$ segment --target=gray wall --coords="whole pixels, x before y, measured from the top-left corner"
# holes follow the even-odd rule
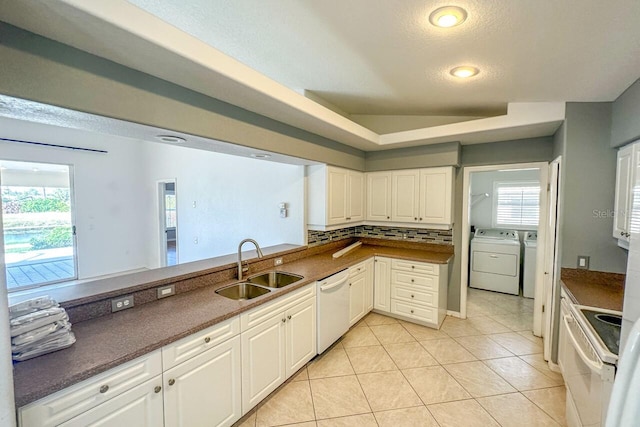
[[[618,147],[634,140],[640,138],[640,79],[632,85],[613,103],[612,111],[611,144],[612,147]]]
[[[364,152],[248,111],[68,46],[0,22],[0,93],[7,95],[99,115],[157,127],[322,162],[358,170],[364,170]]]
[[[375,171],[418,168],[444,166],[458,166],[460,163],[461,146],[459,142],[453,142],[439,144],[372,152],[365,152],[365,171]]]
[[[613,210],[616,166],[616,149],[610,147],[612,103],[568,103],[566,113],[566,135],[562,168],[563,191],[562,200],[562,267],[576,268],[577,255],[590,255],[590,270],[623,273],[626,269],[626,251],[618,247],[612,236],[613,220],[611,215],[601,214]]]

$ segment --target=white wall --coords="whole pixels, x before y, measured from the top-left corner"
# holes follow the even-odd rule
[[[177,179],[178,254],[180,263],[236,252],[239,242],[245,238],[253,238],[263,247],[283,243],[304,244],[304,167],[274,163],[269,161],[246,158],[162,144],[146,143],[148,156],[147,192],[157,192],[157,182],[164,179]],[[282,219],[279,215],[279,206],[281,202],[287,203],[289,217]],[[150,238],[150,245],[160,248],[159,232]],[[253,249],[250,244],[245,249]]]
[[[528,170],[524,171],[504,171],[476,172],[471,175],[471,195],[488,193],[490,197],[482,199],[479,195],[471,200],[479,199],[479,201],[471,207],[470,218],[470,224],[476,226],[476,228],[493,228],[492,224],[494,197],[494,182],[539,181],[539,170]]]
[[[140,207],[151,203],[151,198],[140,184],[144,177],[143,146],[135,140],[14,120],[0,118],[1,137],[105,150],[109,153],[104,154],[0,141],[0,159],[49,163],[72,164],[73,168],[77,236],[78,270],[79,279],[146,267],[148,257],[148,221]]]

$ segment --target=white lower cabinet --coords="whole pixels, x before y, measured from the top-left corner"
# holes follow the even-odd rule
[[[191,426],[230,426],[242,416],[241,405],[241,385],[240,322],[237,316],[164,347],[149,354],[95,376],[19,409],[18,414],[19,425],[23,427],[86,426],[116,427],[127,426],[158,427]]]
[[[244,327],[252,324],[252,327],[243,330],[241,334],[242,360],[242,407],[244,415],[316,355],[316,314],[315,283],[282,299],[261,306],[241,315],[241,323]]]
[[[350,321],[349,325],[352,326],[365,316],[373,307],[373,293],[374,267],[373,258],[349,268],[349,290],[350,296],[349,305]]]
[[[435,264],[400,260],[396,259],[390,260],[376,257],[376,282],[375,293],[376,304],[375,309],[380,312],[388,313],[392,316],[437,328],[440,327],[446,315],[447,297],[447,264]]]
[[[230,426],[242,416],[241,403],[241,377],[240,336],[235,337],[190,359],[163,373],[164,391],[164,411],[165,427],[181,427],[205,425],[210,426]],[[139,425],[132,422],[127,422],[120,425]]]
[[[66,427],[109,426],[130,426],[155,427],[163,425],[163,410],[162,377],[159,376],[115,397],[107,402],[81,414],[60,425]]]
[[[24,427],[50,427],[62,425],[86,425],[115,426],[129,425],[152,426],[162,425],[162,394],[155,391],[158,386],[162,392],[162,364],[161,351],[157,350],[149,354],[107,371],[20,408],[18,412],[18,423]],[[121,423],[122,418],[130,416],[141,423]]]
[[[374,266],[375,271],[374,276],[374,302],[373,309],[383,312],[390,312],[390,290],[391,258],[375,257]]]

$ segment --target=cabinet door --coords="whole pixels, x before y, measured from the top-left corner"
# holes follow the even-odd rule
[[[452,197],[453,169],[450,167],[434,168],[420,171],[420,194],[419,199],[420,207],[419,222],[429,224],[452,224]]]
[[[354,277],[349,279],[350,307],[349,314],[350,312],[350,321],[349,325],[352,326],[365,315],[366,299],[366,275],[364,272]]]
[[[359,172],[349,171],[348,174],[348,198],[347,221],[353,222],[364,220],[365,212],[365,201],[364,174]]]
[[[328,200],[327,209],[327,225],[343,223],[346,222],[348,203],[347,197],[348,193],[348,171],[342,169],[328,168],[328,174],[327,178],[328,182],[327,193]]]
[[[130,426],[153,427],[163,426],[163,406],[162,379],[160,375],[153,379],[137,386],[83,413],[60,425],[66,427],[85,427],[89,426],[112,427]]]
[[[375,260],[374,289],[374,309],[387,312],[390,312],[390,285],[391,281],[390,277],[391,259],[387,258],[376,257]]]
[[[287,311],[286,316],[287,320],[286,325],[286,377],[288,378],[295,373],[317,354],[316,349],[317,342],[316,337],[316,298],[310,298]]]
[[[391,209],[392,201],[392,172],[383,172],[379,173],[367,173],[367,189],[366,193],[367,207],[366,219],[372,221],[390,221],[392,213]]]
[[[373,309],[374,303],[374,263],[374,259],[372,258],[366,261],[365,282],[365,314],[369,312]]]
[[[618,151],[617,158],[615,198],[615,210],[613,232],[613,236],[620,240],[629,242],[628,233],[630,201],[632,190],[633,147],[633,144]]]
[[[285,381],[285,328],[286,318],[283,312],[265,320],[260,324],[241,334],[242,361],[242,407],[245,414],[272,391]]]
[[[202,425],[219,426],[230,426],[242,416],[241,403],[241,370],[240,337],[237,336],[163,373],[164,385],[164,399],[165,427],[181,427]],[[134,423],[125,423],[121,425],[137,425]]]
[[[419,170],[409,170],[393,172],[392,177],[392,220],[396,222],[418,222],[419,204],[419,182],[420,174]]]

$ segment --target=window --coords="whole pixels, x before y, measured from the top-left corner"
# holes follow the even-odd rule
[[[504,228],[533,229],[537,227],[539,219],[539,208],[540,186],[538,182],[494,182],[494,197],[493,226],[497,228]]]

